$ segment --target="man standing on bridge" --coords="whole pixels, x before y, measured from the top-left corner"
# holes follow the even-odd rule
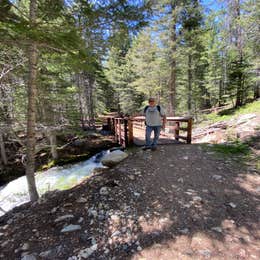
[[[160,134],[161,128],[164,129],[166,124],[166,115],[162,107],[156,104],[155,98],[149,98],[148,102],[150,104],[145,107],[143,112],[145,117],[146,130],[145,135],[145,140],[146,144],[145,145],[144,150],[150,149],[154,152],[157,148],[157,144]],[[154,137],[152,142],[151,140],[151,136],[152,132],[154,132]]]

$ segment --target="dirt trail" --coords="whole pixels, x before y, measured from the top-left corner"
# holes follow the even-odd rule
[[[20,207],[0,219],[0,259],[21,259],[21,255],[29,255],[35,259],[130,259],[149,260],[160,259],[164,260],[177,259],[260,259],[259,222],[259,209],[260,181],[259,174],[254,168],[243,166],[238,161],[219,157],[208,148],[198,145],[179,145],[161,145],[157,151],[143,151],[139,148],[120,164],[112,169],[104,170],[90,178],[84,183],[70,190],[50,194],[39,203]],[[70,224],[79,225],[79,229],[71,232],[62,233],[61,230]]]

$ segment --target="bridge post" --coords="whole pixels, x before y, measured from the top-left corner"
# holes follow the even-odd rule
[[[114,120],[114,130],[115,142],[118,142],[118,131],[117,120],[114,118],[113,122]]]
[[[176,122],[175,135],[175,140],[177,140],[178,142],[179,138],[179,134],[180,122]]]
[[[128,118],[127,123],[128,121],[128,145],[132,145],[134,144],[133,131],[133,122],[131,118]]]
[[[128,137],[128,119],[126,118],[125,117],[123,121],[124,127],[124,136],[123,143],[124,147],[127,147],[129,142]]]
[[[112,131],[112,118],[108,117],[110,118],[107,118],[107,123],[109,132],[110,131]]]
[[[188,119],[187,132],[187,143],[190,144],[192,139],[192,136],[191,138],[192,134],[192,123],[193,119],[191,118]]]

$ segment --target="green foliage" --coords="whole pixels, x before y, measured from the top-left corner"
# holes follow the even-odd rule
[[[217,114],[218,113],[213,113],[209,114],[204,117],[204,123],[207,122],[213,123],[231,119],[232,118],[246,114],[253,113],[259,113],[260,109],[260,103],[259,101],[255,101],[255,102],[250,103],[243,106],[239,108],[235,109],[234,108],[225,110],[222,111]]]
[[[257,157],[256,168],[259,172],[260,169],[260,157]]]
[[[212,150],[217,152],[218,153],[225,155],[249,155],[250,153],[250,149],[248,145],[240,142],[239,141],[235,141],[237,142],[226,144],[215,144],[212,146]]]
[[[229,104],[233,106],[245,104],[253,97],[257,98],[259,62],[258,53],[259,46],[258,17],[258,2],[254,0],[242,1],[238,7],[240,11],[239,15],[234,12],[234,1],[224,2],[222,10],[206,12],[198,0],[162,1],[76,1],[72,2],[38,0],[37,26],[31,26],[29,22],[29,1],[0,1],[0,36],[1,40],[0,63],[1,71],[7,63],[15,67],[8,75],[0,79],[1,93],[0,113],[1,121],[7,122],[11,116],[13,122],[24,122],[27,110],[26,91],[28,67],[27,58],[18,66],[19,59],[26,57],[28,45],[32,40],[36,42],[39,51],[38,70],[38,80],[37,119],[39,123],[50,126],[67,124],[77,126],[85,113],[87,119],[94,115],[117,110],[129,114],[139,111],[148,96],[156,96],[164,108],[169,108],[169,96],[172,94],[169,85],[172,75],[172,62],[176,61],[176,92],[177,114],[182,116],[186,113],[197,114],[199,110],[220,105]],[[206,119],[213,121],[227,119],[229,115],[209,115]],[[152,11],[154,16],[147,20]],[[11,99],[13,105],[7,106]],[[80,95],[85,96],[80,100]],[[86,111],[82,111],[84,105]],[[230,19],[226,19],[229,14]]]
[[[213,112],[209,114],[199,114],[197,117],[196,128],[207,126],[207,125],[223,121],[227,121],[233,119],[235,120],[238,117],[246,114],[255,113],[259,114],[260,108],[260,101],[256,101],[251,103],[250,103],[238,108],[231,108],[223,110],[218,113]]]

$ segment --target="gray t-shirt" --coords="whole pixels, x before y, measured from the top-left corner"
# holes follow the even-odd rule
[[[145,112],[144,110],[145,119],[146,121],[146,125],[151,126],[161,126],[162,124],[162,117],[165,116],[165,112],[163,108],[161,106],[160,109],[160,113],[159,111],[157,107],[158,106],[151,107],[153,106],[148,106],[146,110]]]

